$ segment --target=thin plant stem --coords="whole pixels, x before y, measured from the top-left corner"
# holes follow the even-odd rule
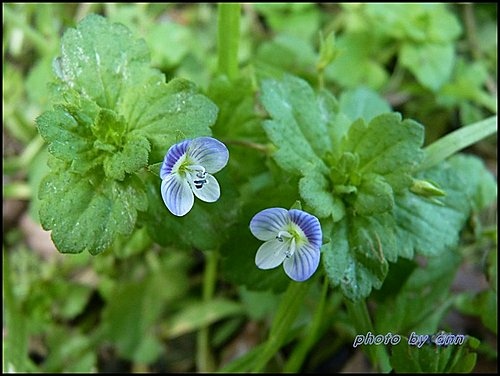
[[[287,336],[300,310],[309,287],[309,283],[291,281],[281,300],[278,310],[274,317],[270,331],[268,340],[256,360],[253,367],[252,372],[261,372],[267,364],[274,356],[285,342]]]
[[[241,4],[237,3],[220,3],[218,6],[218,67],[219,73],[225,74],[230,80],[236,79],[238,75],[238,53]]]
[[[477,31],[474,9],[475,4],[469,3],[464,5],[464,22],[466,30],[466,34],[469,47],[472,56],[474,60],[479,61],[483,58],[483,54],[480,47],[480,43],[478,38]],[[489,73],[486,82],[486,86],[491,95],[496,96],[497,94],[497,87],[495,82]]]
[[[207,325],[199,330],[197,334],[197,353],[196,360],[198,372],[213,372],[215,369],[215,363],[213,355],[210,349],[209,326]],[[209,302],[214,296],[215,287],[217,279],[217,267],[219,255],[217,250],[207,252],[205,251],[206,261],[203,279],[203,283],[202,298],[204,302]]]
[[[328,279],[325,275],[324,279],[320,299],[311,324],[307,332],[306,338],[298,344],[293,353],[292,353],[283,370],[285,372],[292,372],[294,373],[299,372],[310,350],[317,340],[323,319],[326,304],[326,300],[329,284]]]
[[[231,139],[223,141],[227,144],[230,144],[243,147],[254,149],[258,151],[266,154],[270,154],[272,150],[272,146],[265,144],[256,143],[254,142],[241,139]]]
[[[350,320],[354,323],[355,330],[360,334],[365,334],[369,332],[373,333],[374,331],[373,325],[370,316],[365,300],[361,300],[357,302],[352,302],[347,299],[345,301]],[[365,349],[367,354],[370,359],[372,364],[375,369],[381,372],[386,373],[390,372],[392,368],[390,364],[389,357],[386,348],[383,346],[366,346]]]

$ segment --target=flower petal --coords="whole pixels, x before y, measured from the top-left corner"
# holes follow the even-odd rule
[[[194,183],[190,182],[192,191],[197,197],[203,201],[208,202],[214,202],[218,200],[220,196],[220,187],[217,180],[210,174],[206,174],[205,178],[206,182],[202,186],[201,188],[197,188]]]
[[[229,156],[228,150],[222,142],[210,137],[198,137],[200,138],[193,139],[189,145],[187,152],[193,164],[200,165],[204,167],[206,171],[213,174],[221,170],[227,164]]]
[[[183,179],[177,174],[170,174],[162,181],[161,188],[161,194],[164,202],[168,209],[176,216],[183,216],[191,210],[194,202],[194,196],[187,180]]]
[[[176,163],[187,151],[188,147],[192,140],[185,140],[185,141],[172,145],[169,149],[166,154],[160,170],[160,178],[163,179],[169,174],[171,173],[173,168]]]
[[[298,225],[304,233],[308,240],[310,244],[314,247],[318,249],[322,246],[322,233],[321,226],[318,219],[314,216],[304,211],[295,209],[290,209],[289,213],[291,221]]]
[[[285,241],[281,241],[274,239],[263,243],[258,250],[255,257],[255,262],[258,268],[263,269],[271,269],[276,267],[280,265],[286,257],[286,253],[289,247],[289,242]]]
[[[300,282],[308,279],[316,270],[319,264],[320,257],[320,253],[319,249],[311,245],[304,245],[296,250],[292,257],[285,259],[283,264],[286,274],[292,279]]]
[[[260,240],[266,241],[277,238],[276,237],[280,231],[284,230],[290,219],[289,218],[288,210],[281,208],[269,208],[257,213],[252,219],[250,223],[250,229],[253,235]]]

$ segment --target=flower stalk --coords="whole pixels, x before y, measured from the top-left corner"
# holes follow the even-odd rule
[[[344,299],[350,319],[353,322],[355,330],[359,333],[375,332],[365,300],[361,300],[356,302],[352,302],[348,299]],[[388,354],[384,346],[367,346],[364,348],[369,357],[372,365],[382,373],[387,373],[391,371],[392,367],[391,367]]]
[[[198,372],[213,372],[215,369],[215,361],[212,353],[210,349],[210,342],[209,337],[210,329],[208,325],[206,325],[199,330],[197,334],[197,348],[196,363]],[[213,299],[217,278],[218,250],[214,250],[212,251],[205,252],[206,261],[203,280],[202,298],[204,302],[208,302]]]
[[[225,74],[231,80],[237,79],[238,73],[238,52],[241,5],[238,3],[220,3],[218,6],[218,67],[219,73]]]
[[[291,280],[289,285],[283,296],[277,312],[273,320],[268,339],[263,350],[255,361],[254,366],[251,372],[261,372],[267,364],[281,347],[284,343],[287,336],[299,312],[303,305],[304,300],[309,288],[309,283],[298,283]]]

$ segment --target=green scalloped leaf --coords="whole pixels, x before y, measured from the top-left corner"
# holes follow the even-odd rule
[[[134,228],[138,210],[145,210],[147,206],[147,200],[142,183],[137,177],[129,176],[121,182],[107,178],[101,174],[95,173],[90,176],[77,174],[66,170],[56,170],[47,175],[41,183],[39,195],[41,200],[40,219],[42,226],[45,230],[52,230],[51,237],[60,252],[65,253],[79,253],[86,250],[93,254],[98,254],[107,249],[118,234],[128,235]]]
[[[270,139],[278,147],[274,157],[281,168],[293,173],[301,174],[310,169],[319,169],[323,171],[328,171],[322,157],[332,148],[328,130],[328,119],[322,116],[321,105],[311,87],[303,80],[286,74],[282,81],[270,80],[263,81],[262,88],[261,101],[273,119],[264,121],[264,128]]]
[[[380,288],[388,271],[388,261],[394,262],[398,255],[398,246],[396,239],[394,218],[388,213],[367,217],[350,215],[332,225],[323,226],[324,236],[329,236],[332,240],[322,246],[322,258],[326,273],[334,285],[339,285],[346,297],[353,301],[359,300],[369,295],[373,288]]]

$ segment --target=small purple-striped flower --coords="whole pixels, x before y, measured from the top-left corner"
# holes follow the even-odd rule
[[[304,281],[311,277],[318,267],[320,258],[320,248],[322,244],[322,231],[319,221],[316,217],[301,210],[294,209],[288,210],[281,208],[270,208],[257,213],[250,222],[250,229],[253,235],[264,242],[258,250],[255,257],[255,264],[261,269],[273,269],[282,263],[286,274],[295,281]]]
[[[212,137],[200,137],[198,138],[185,140],[170,147],[165,157],[160,170],[160,176],[162,180],[161,193],[163,200],[168,209],[176,216],[183,216],[190,211],[194,203],[194,196],[206,202],[216,202],[220,196],[220,187],[217,181],[212,175],[226,166],[229,156],[228,150],[224,144]]]

